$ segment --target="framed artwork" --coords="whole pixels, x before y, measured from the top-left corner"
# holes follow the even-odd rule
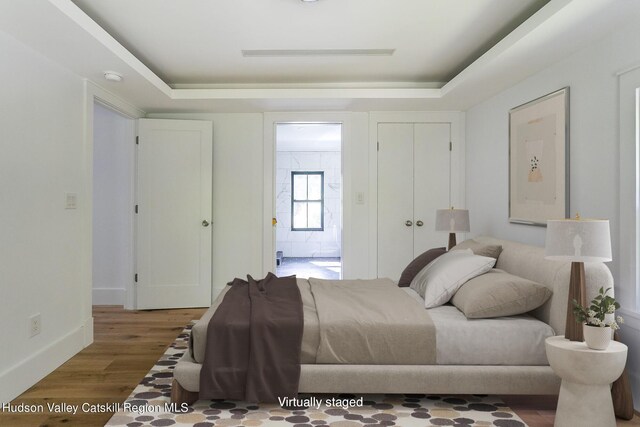
[[[569,87],[567,87],[511,109],[509,113],[509,222],[532,225],[545,226],[548,219],[556,219],[567,218],[569,211]]]

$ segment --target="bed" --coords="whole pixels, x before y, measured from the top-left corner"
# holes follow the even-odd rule
[[[398,288],[390,279],[377,279],[369,281],[344,281],[329,283],[315,279],[297,279],[303,303],[304,326],[298,391],[302,393],[422,393],[479,394],[558,394],[560,380],[549,367],[544,348],[545,337],[564,334],[570,264],[545,260],[543,248],[487,237],[478,237],[477,242],[502,245],[502,249],[495,267],[544,285],[554,292],[540,308],[526,314],[488,319],[468,319],[455,307],[449,304],[425,310],[421,297],[411,288]],[[403,339],[374,356],[352,349],[348,340],[335,338],[324,343],[323,331],[341,326],[332,314],[322,314],[325,309],[317,311],[322,299],[310,290],[315,286],[315,290],[326,287],[331,292],[341,286],[357,295],[358,286],[378,289],[382,298],[392,294],[394,302],[408,313],[406,319],[385,321],[382,315],[379,324],[372,324],[367,327],[387,329],[387,333],[369,335],[391,340],[403,335],[415,338],[410,348]],[[200,371],[202,367],[208,322],[223,298],[228,286],[193,328],[191,350],[185,353],[175,368],[172,398],[174,403],[192,402],[198,399]],[[607,267],[601,263],[586,263],[587,298],[594,296],[600,286],[613,287],[613,279]],[[344,299],[345,307],[361,308],[355,300]],[[339,315],[345,308],[335,307],[334,314]],[[373,308],[383,312],[382,306],[375,308],[376,301],[372,300]],[[334,347],[347,346],[338,352]]]

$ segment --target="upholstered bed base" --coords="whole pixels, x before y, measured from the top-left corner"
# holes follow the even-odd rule
[[[549,366],[502,366],[498,365],[482,366],[452,365],[324,365],[302,364],[299,391],[303,393],[345,393],[358,394],[383,393],[470,394],[559,394],[560,380]],[[177,365],[174,372],[174,391],[172,395],[172,403],[193,403],[197,398],[201,365],[191,358],[187,351]]]

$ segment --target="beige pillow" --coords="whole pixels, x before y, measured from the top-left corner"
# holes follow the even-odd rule
[[[502,251],[502,245],[494,245],[484,244],[476,241],[472,239],[468,239],[453,247],[451,250],[471,249],[474,254],[493,258],[497,260],[499,256]]]
[[[515,315],[528,312],[544,304],[553,292],[544,285],[508,273],[498,269],[494,269],[470,280],[460,287],[453,297],[451,301],[468,318],[488,318]]]

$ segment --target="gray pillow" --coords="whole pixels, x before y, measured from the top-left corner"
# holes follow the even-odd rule
[[[456,293],[451,300],[452,304],[465,314],[466,318],[487,318],[508,316],[526,313],[537,308],[546,302],[553,292],[544,285],[508,273],[498,269],[494,269],[484,274],[476,277],[466,282]]]
[[[438,248],[433,248],[423,253],[417,257],[404,269],[398,282],[398,287],[408,287],[416,275],[427,265],[432,261],[447,252],[445,247],[440,247]]]
[[[484,256],[493,258],[497,260],[499,256],[502,251],[502,245],[494,245],[484,244],[476,241],[472,239],[468,239],[453,247],[451,250],[470,249],[476,255]]]

